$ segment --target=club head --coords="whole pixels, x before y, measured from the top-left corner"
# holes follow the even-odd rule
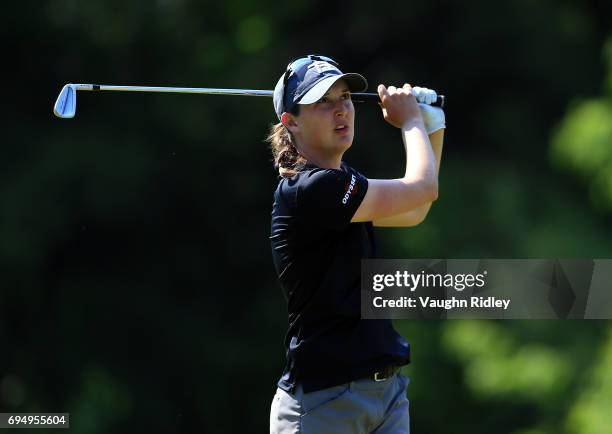
[[[64,118],[74,118],[76,111],[76,88],[71,84],[66,84],[61,91],[55,103],[53,112],[57,117]]]

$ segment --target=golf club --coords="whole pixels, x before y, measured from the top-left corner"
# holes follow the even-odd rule
[[[101,85],[93,84],[75,84],[69,83],[63,87],[55,103],[53,111],[56,116],[62,118],[73,118],[76,113],[76,95],[77,91],[108,91],[141,92],[177,93],[198,94],[225,95],[248,96],[260,96],[273,97],[273,90],[265,90],[231,89],[207,88],[156,87],[136,86]],[[353,102],[380,102],[379,94],[375,93],[353,93],[351,95]],[[445,100],[445,95],[438,95],[437,100],[431,105],[443,107]]]

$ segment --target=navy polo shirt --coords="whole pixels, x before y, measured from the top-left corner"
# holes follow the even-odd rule
[[[352,381],[369,375],[391,364],[403,365],[410,362],[410,348],[408,342],[394,330],[391,320],[361,320],[360,296],[361,259],[375,257],[376,251],[372,222],[350,223],[351,219],[365,196],[368,186],[368,179],[343,162],[340,169],[329,169],[307,164],[294,177],[281,179],[274,194],[271,228],[271,243],[273,260],[288,307],[288,330],[285,337],[286,365],[277,386],[289,393],[293,393],[297,384],[301,382],[304,392],[314,391]]]

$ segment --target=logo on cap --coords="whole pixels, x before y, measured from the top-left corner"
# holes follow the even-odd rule
[[[326,71],[335,71],[339,70],[336,67],[329,63],[324,61],[316,61],[312,63],[306,68],[311,69],[315,69],[317,73],[321,74],[325,72]]]

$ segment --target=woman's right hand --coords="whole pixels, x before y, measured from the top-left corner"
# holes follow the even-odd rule
[[[406,83],[403,87],[399,88],[392,86],[386,87],[380,83],[377,90],[381,100],[381,105],[384,119],[396,128],[402,128],[407,124],[413,122],[422,122],[422,118],[419,106],[412,92],[412,87]]]

